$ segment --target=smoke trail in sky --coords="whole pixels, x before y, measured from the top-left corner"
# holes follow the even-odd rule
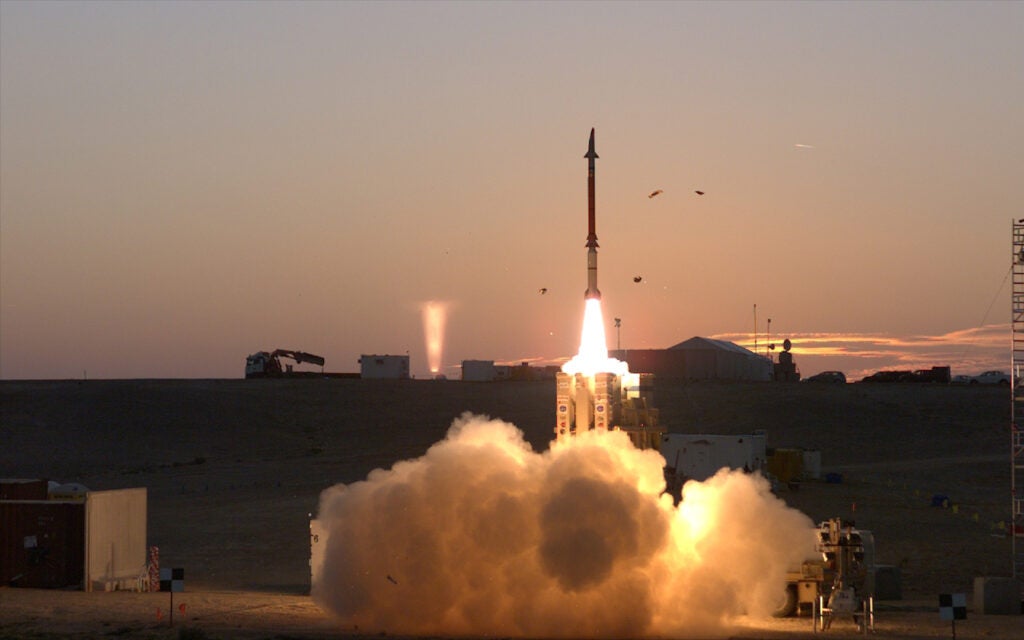
[[[430,301],[423,304],[422,309],[425,342],[430,373],[434,375],[440,373],[442,362],[442,354],[447,308],[443,302]]]
[[[548,451],[535,453],[517,428],[505,422],[464,414],[424,456],[371,472],[365,481],[328,488],[321,496],[319,518],[327,537],[324,560],[313,586],[313,597],[322,607],[363,631],[407,634],[492,635],[527,637],[635,637],[671,634],[675,637],[725,635],[739,615],[768,615],[783,593],[786,569],[814,553],[814,523],[773,496],[766,481],[758,476],[723,471],[704,483],[687,483],[679,507],[663,492],[662,458],[657,452],[636,450],[623,432],[588,432],[552,445]]]

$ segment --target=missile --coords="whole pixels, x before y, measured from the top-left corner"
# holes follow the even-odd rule
[[[588,161],[588,233],[586,245],[587,249],[587,288],[585,292],[585,299],[600,299],[600,293],[597,287],[597,250],[598,246],[595,219],[595,160],[599,157],[595,150],[595,132],[593,128],[590,133],[588,152],[584,156]]]

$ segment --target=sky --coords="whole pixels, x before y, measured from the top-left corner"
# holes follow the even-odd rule
[[[320,354],[328,371],[358,371],[361,354],[409,354],[414,376],[429,376],[422,307],[431,302],[445,310],[441,371],[456,378],[462,359],[559,364],[578,350],[586,276],[586,145],[591,127],[596,128],[598,269],[609,348],[664,348],[696,336],[726,338],[751,347],[790,338],[802,374],[837,368],[857,377],[878,369],[950,365],[955,375],[1009,368],[1011,225],[1022,211],[1019,182],[1024,169],[1024,2],[680,2],[68,3],[4,1],[0,3],[0,379],[242,377],[247,354],[280,348]]]

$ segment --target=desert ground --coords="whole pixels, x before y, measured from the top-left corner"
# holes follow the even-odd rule
[[[517,424],[535,450],[547,449],[554,421],[555,387],[552,381],[485,383],[417,380],[281,379],[265,380],[0,381],[0,477],[80,482],[91,489],[148,488],[148,543],[160,547],[161,565],[186,567],[186,592],[175,596],[175,627],[169,627],[167,594],[122,592],[104,593],[0,587],[0,638],[288,638],[359,637],[359,632],[328,616],[309,599],[309,520],[325,487],[365,479],[369,472],[424,453],[465,410]],[[902,384],[687,383],[658,380],[653,400],[668,431],[739,434],[765,429],[769,448],[799,447],[821,451],[822,471],[842,474],[842,483],[808,482],[778,488],[778,497],[817,521],[841,515],[874,532],[878,562],[900,567],[903,599],[877,603],[875,636],[899,638],[950,638],[951,624],[938,619],[937,594],[966,592],[970,606],[974,577],[1010,575],[1010,541],[1000,524],[1009,517],[1009,391],[1000,388]],[[969,613],[956,627],[957,638],[1024,638],[1024,617]],[[809,618],[750,620],[735,631],[735,638],[791,638],[813,636]],[[855,627],[838,623],[825,634],[835,638],[856,637]],[[949,508],[931,506],[935,494],[949,496]]]

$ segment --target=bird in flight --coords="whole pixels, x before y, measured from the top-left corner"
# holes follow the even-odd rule
[[[642,276],[638,276],[640,275],[633,277],[633,281],[636,283],[638,283],[642,282]]]
[[[705,194],[705,192],[700,190],[696,190],[695,192],[696,194],[701,196]]]
[[[547,290],[547,288],[540,288],[538,292],[542,295],[546,294]]]
[[[648,196],[648,198],[653,198],[663,193],[663,190],[659,189],[652,191]]]

